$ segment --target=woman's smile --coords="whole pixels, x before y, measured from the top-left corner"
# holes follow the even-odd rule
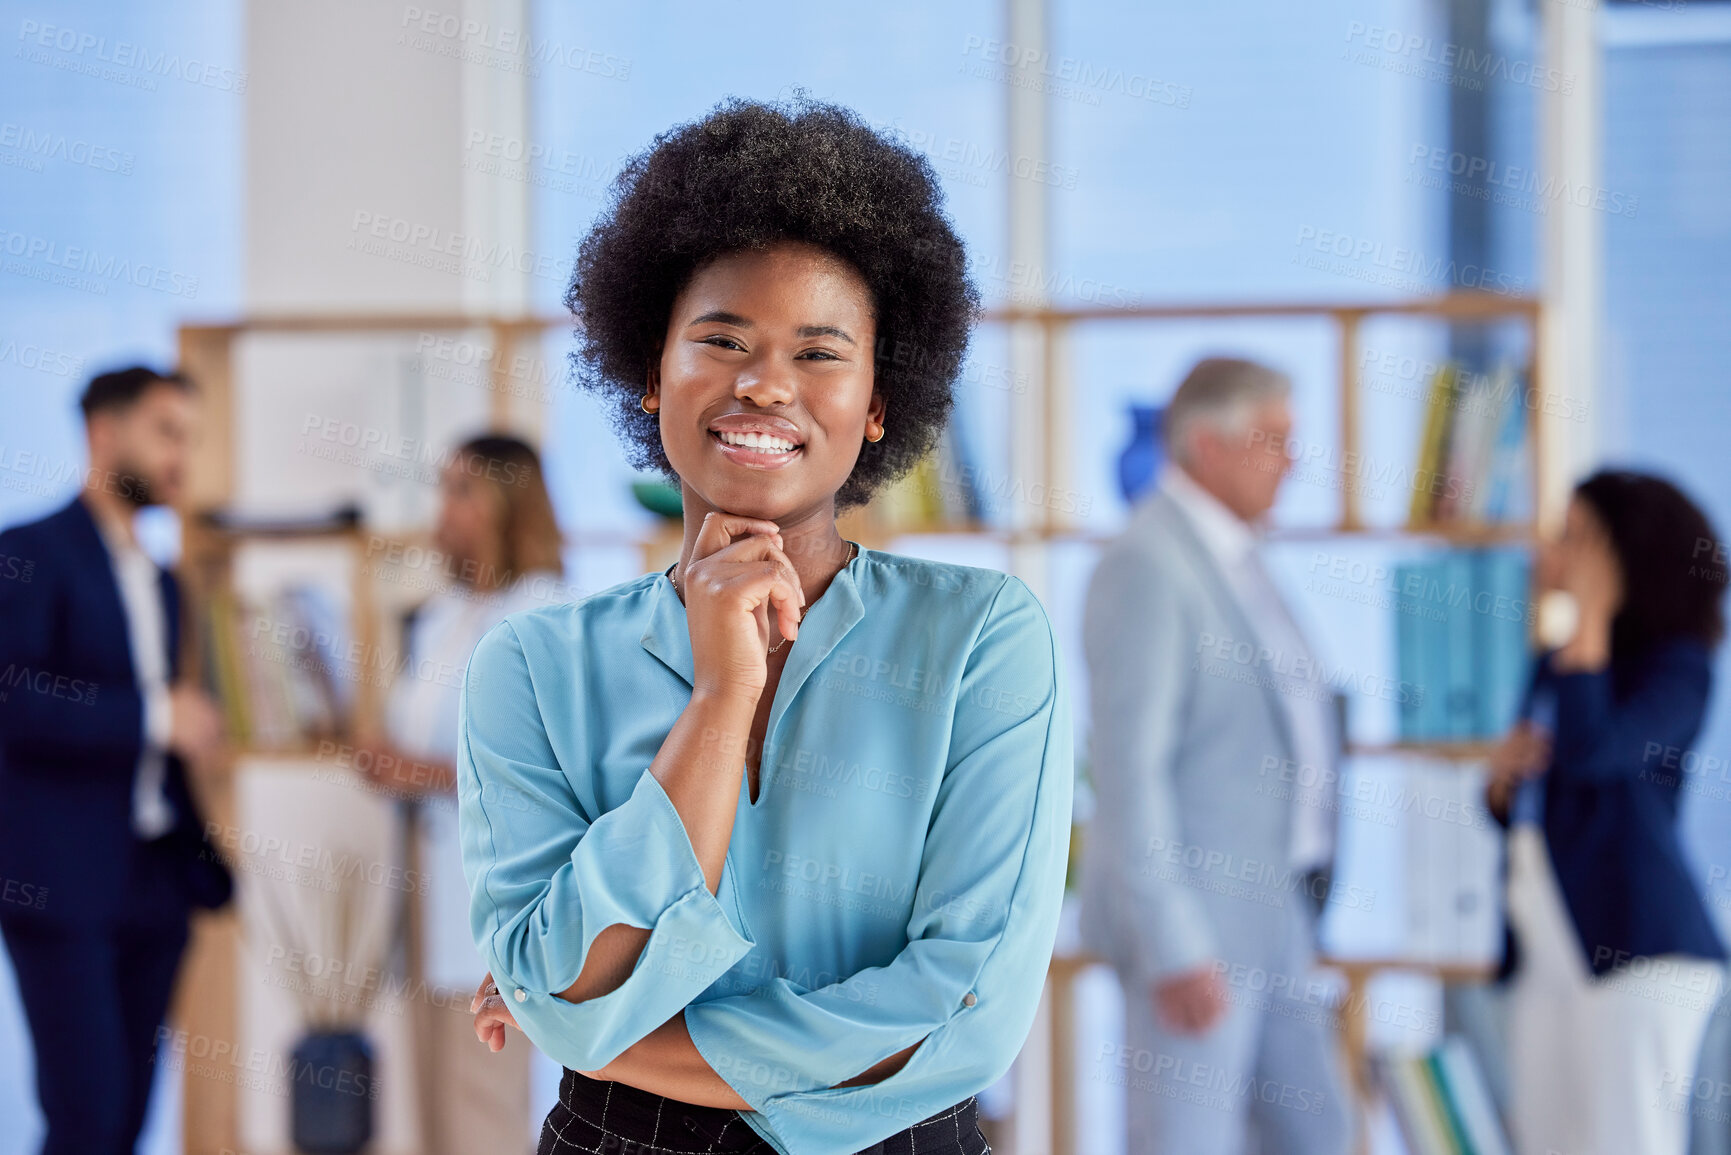
[[[749,434],[745,435],[712,433],[712,437],[724,456],[735,463],[751,468],[762,469],[777,469],[792,462],[800,455],[801,447],[769,442],[763,435]]]
[[[707,432],[725,458],[744,467],[763,470],[779,469],[799,458],[804,451],[804,438],[797,426],[783,418],[759,417],[742,413],[733,413],[717,418],[710,423]]]

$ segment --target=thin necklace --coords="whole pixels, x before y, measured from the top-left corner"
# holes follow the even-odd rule
[[[846,567],[858,554],[858,542],[850,542],[850,550],[849,555],[842,568]],[[668,568],[667,575],[676,592],[679,592],[678,578],[674,576],[673,571],[678,562]],[[784,637],[768,649],[767,654],[775,654],[788,639]],[[810,609],[809,605],[801,609],[799,621],[803,623],[803,618]]]

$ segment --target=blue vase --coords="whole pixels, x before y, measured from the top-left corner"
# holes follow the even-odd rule
[[[1132,425],[1131,437],[1119,456],[1118,463],[1118,475],[1121,492],[1126,502],[1133,503],[1155,480],[1164,455],[1159,437],[1159,425],[1163,407],[1132,402],[1128,407]]]
[[[304,1036],[292,1053],[293,1079],[291,1087],[291,1139],[298,1151],[314,1155],[356,1155],[371,1141],[374,1130],[373,1102],[377,1095],[371,1042],[363,1035],[353,1031],[314,1031]]]

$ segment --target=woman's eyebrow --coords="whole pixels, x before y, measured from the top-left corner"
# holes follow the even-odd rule
[[[725,310],[711,310],[700,315],[689,322],[687,327],[708,323],[719,323],[748,329],[753,327],[753,322],[742,316]],[[832,325],[805,325],[796,330],[796,336],[803,338],[818,336],[834,336],[847,342],[851,345],[857,344],[845,330]]]
[[[740,328],[752,328],[752,322],[742,316],[723,310],[712,310],[697,317],[688,323],[688,327],[711,322],[725,324]]]
[[[851,336],[846,332],[838,327],[826,325],[807,325],[798,329],[796,335],[800,337],[829,336],[834,336],[846,341],[851,345],[856,344]]]

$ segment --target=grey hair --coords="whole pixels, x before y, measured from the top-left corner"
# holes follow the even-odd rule
[[[1262,364],[1238,358],[1212,357],[1199,361],[1180,384],[1160,417],[1162,440],[1170,458],[1183,463],[1189,455],[1188,438],[1193,427],[1204,426],[1225,434],[1247,431],[1254,407],[1268,400],[1291,396],[1291,381],[1287,375]]]

